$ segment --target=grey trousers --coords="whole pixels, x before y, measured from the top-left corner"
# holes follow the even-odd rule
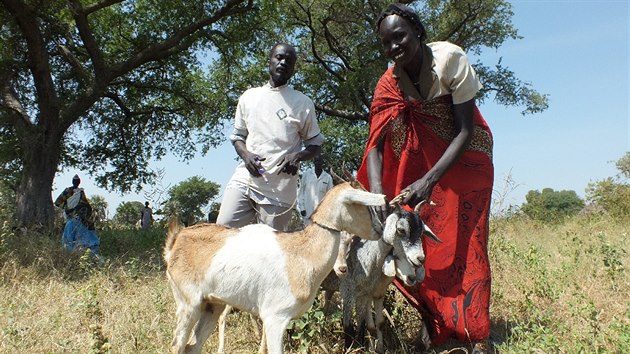
[[[216,222],[218,224],[236,228],[256,223],[263,223],[279,231],[286,231],[293,214],[289,207],[280,206],[268,204],[258,204],[247,195],[247,193],[237,188],[226,187]]]

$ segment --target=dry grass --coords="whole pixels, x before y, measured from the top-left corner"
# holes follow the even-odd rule
[[[95,265],[89,258],[66,254],[59,249],[57,236],[16,234],[5,227],[0,230],[0,353],[164,353],[168,351],[174,326],[174,305],[160,258],[163,235],[159,230],[149,235],[135,232],[101,232],[102,252],[107,259]],[[628,241],[630,225],[604,219],[591,219],[582,217],[557,226],[548,226],[517,218],[493,221],[490,249],[494,277],[491,313],[493,322],[492,334],[500,353],[630,353],[630,287]],[[290,330],[291,339],[287,339],[287,352],[296,352],[303,348],[310,353],[343,353],[339,311],[330,318],[322,318],[319,307],[314,307],[303,319],[304,330]],[[394,323],[386,329],[388,353],[418,353],[419,317],[395,291],[390,291],[386,305]],[[246,314],[234,313],[229,317],[226,347],[232,353],[255,353],[259,345]],[[470,349],[470,343],[453,343],[428,352],[437,353],[462,348],[458,353]],[[217,337],[215,332],[204,348],[207,354],[216,350]]]

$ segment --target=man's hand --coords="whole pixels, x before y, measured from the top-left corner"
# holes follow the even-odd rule
[[[252,176],[258,177],[262,176],[261,171],[264,171],[260,161],[265,161],[265,158],[262,158],[256,154],[248,153],[247,155],[247,159],[244,159],[246,168]]]
[[[260,162],[265,160],[265,159],[256,154],[252,153],[248,150],[244,141],[237,140],[232,143],[237,153],[241,158],[250,174],[255,177],[261,177],[261,172],[262,166]]]
[[[299,153],[292,153],[284,156],[277,165],[280,167],[277,174],[284,173],[291,174],[289,175],[294,175],[298,172],[300,159],[299,158]]]

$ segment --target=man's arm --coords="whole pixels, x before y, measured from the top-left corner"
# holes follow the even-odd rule
[[[262,176],[259,170],[261,167],[260,161],[264,161],[265,159],[247,150],[245,142],[241,140],[234,140],[233,144],[235,151],[244,162],[247,169],[251,175],[256,176]]]

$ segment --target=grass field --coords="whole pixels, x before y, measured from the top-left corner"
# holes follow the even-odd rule
[[[139,231],[100,231],[102,259],[96,264],[89,257],[63,252],[59,246],[59,235],[39,235],[12,231],[5,223],[0,232],[0,353],[168,353],[175,320],[173,299],[166,280],[161,256],[164,234],[163,230]],[[550,226],[519,218],[492,220],[490,251],[493,272],[492,317],[492,339],[500,353],[630,353],[630,257],[628,253],[630,225],[605,218],[580,216],[559,225]],[[343,353],[339,310],[326,319],[317,303],[302,319],[291,324],[286,352]],[[389,353],[418,353],[419,316],[392,289],[388,296],[386,306],[392,318],[386,329],[386,346]],[[229,316],[226,347],[229,353],[253,353],[257,351],[258,341],[247,316],[237,312]],[[431,349],[429,353],[462,353],[470,349],[469,343],[451,343],[445,347]],[[217,344],[216,332],[205,345],[205,353],[213,353]]]

